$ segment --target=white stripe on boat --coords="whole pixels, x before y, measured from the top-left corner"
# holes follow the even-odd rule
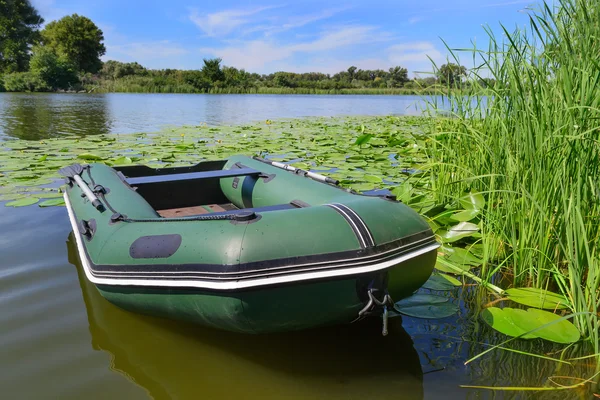
[[[93,275],[77,225],[75,216],[67,193],[65,193],[64,198],[76,241],[79,257],[88,280],[97,285],[124,286],[178,287],[183,288],[194,288],[220,290],[226,291],[275,285],[296,282],[304,282],[313,280],[349,276],[374,272],[386,269],[437,249],[440,245],[436,243],[431,245],[386,261],[367,266],[343,268],[343,264],[336,270],[317,271],[281,276],[223,282],[219,282],[192,280],[168,280],[154,279],[150,280],[146,279],[106,278],[100,278]]]

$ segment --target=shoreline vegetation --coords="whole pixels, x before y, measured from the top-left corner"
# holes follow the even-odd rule
[[[438,88],[434,87],[419,89],[397,88],[358,88],[328,89],[306,88],[274,87],[238,88],[234,87],[226,88],[214,88],[202,91],[189,88],[174,88],[169,86],[157,87],[147,87],[107,85],[103,87],[94,88],[84,93],[142,93],[165,94],[251,94],[292,95],[435,95],[446,94],[449,92],[443,88]]]
[[[28,71],[22,72],[0,73],[0,92],[134,93],[231,94],[287,94],[390,95],[445,95],[460,88],[464,90],[475,86],[466,77],[466,69],[458,64],[450,63],[443,65],[433,77],[408,79],[408,70],[399,66],[388,70],[362,70],[353,66],[336,74],[279,72],[268,74],[249,73],[244,70],[221,65],[221,59],[205,59],[203,68],[196,70],[155,70],[147,69],[137,63],[123,63],[116,61],[100,62],[101,68],[94,73],[84,71],[77,73],[73,70],[61,71],[59,58],[42,46],[34,46]],[[487,87],[494,82],[486,78],[476,85],[478,89]]]

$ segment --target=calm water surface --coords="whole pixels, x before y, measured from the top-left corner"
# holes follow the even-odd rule
[[[36,139],[64,134],[75,134],[79,135],[154,131],[168,125],[198,125],[204,123],[211,125],[236,124],[269,119],[314,116],[363,115],[415,115],[421,113],[423,102],[419,96],[374,96],[358,95],[344,96],[322,95],[241,95],[156,94],[22,94],[0,93],[0,136],[8,136],[26,139]]]
[[[555,372],[556,364],[511,353],[495,352],[465,367],[464,361],[487,348],[485,344],[503,340],[481,324],[467,304],[484,302],[480,294],[461,289],[448,295],[462,306],[459,316],[433,321],[410,318],[392,320],[390,336],[380,336],[380,321],[303,332],[261,336],[238,335],[130,313],[109,304],[84,277],[70,235],[71,231],[65,208],[7,208],[0,205],[0,399],[148,399],[350,399],[531,398],[521,393],[493,396],[492,392],[460,388],[458,384],[514,386],[546,384],[545,376],[577,374],[567,367]],[[414,97],[373,96],[153,95],[56,95],[0,94],[0,136],[34,139],[63,134],[123,133],[156,130],[164,125],[244,123],[271,118],[325,115],[416,113]],[[546,393],[542,398],[587,398],[571,392]],[[538,352],[545,349],[541,342],[525,342],[523,350]]]

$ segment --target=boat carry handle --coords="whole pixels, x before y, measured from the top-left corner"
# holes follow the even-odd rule
[[[63,168],[58,171],[61,175],[66,177],[70,181],[68,182],[74,181],[79,186],[83,193],[96,209],[101,212],[104,211],[104,207],[100,200],[96,196],[86,183],[81,177],[81,175],[86,168],[90,168],[90,165],[83,166],[79,164],[74,164]]]
[[[335,179],[316,173],[296,168],[288,164],[266,160],[258,157],[254,157],[255,160],[263,162],[271,165],[275,167],[283,169],[297,174],[305,176],[317,181],[330,184],[337,185],[339,184],[339,181]]]

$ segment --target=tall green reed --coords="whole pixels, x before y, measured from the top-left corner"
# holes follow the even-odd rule
[[[564,0],[554,7],[545,4],[529,11],[529,27],[510,32],[504,26],[501,40],[488,28],[489,44],[487,49],[449,50],[457,60],[460,52],[469,51],[476,66],[471,72],[472,84],[469,88],[445,91],[442,102],[430,101],[429,108],[433,113],[450,106],[451,117],[436,125],[427,146],[433,161],[431,188],[440,201],[452,200],[471,190],[485,193],[488,198],[482,218],[483,241],[487,260],[482,270],[483,279],[490,279],[500,261],[506,267],[502,269],[516,286],[529,286],[559,290],[569,298],[572,312],[586,312],[574,321],[599,354],[600,260],[600,181],[600,2],[592,0]],[[496,81],[490,88],[476,87],[481,77],[491,77]]]

